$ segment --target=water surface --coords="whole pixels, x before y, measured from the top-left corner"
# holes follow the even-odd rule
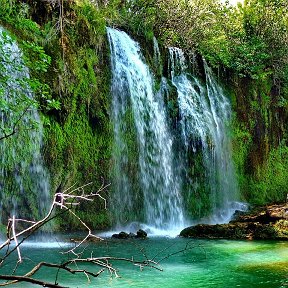
[[[199,240],[192,240],[180,238],[154,238],[144,240],[109,240],[87,246],[83,256],[90,257],[93,250],[93,256],[115,256],[133,258],[140,261],[145,259],[144,253],[150,259],[154,258],[158,261],[163,258],[161,265],[163,272],[150,268],[141,269],[137,266],[122,262],[114,262],[114,267],[118,267],[118,273],[122,278],[112,277],[107,271],[98,278],[93,280],[89,284],[85,275],[75,276],[62,271],[58,276],[58,283],[69,287],[173,287],[232,287],[272,288],[288,287],[288,242],[258,241]],[[54,242],[25,245],[22,249],[23,256],[26,257],[26,266],[20,269],[26,269],[33,264],[43,260],[53,262],[62,262],[69,256],[58,253],[68,248],[66,242]],[[38,278],[54,281],[56,272],[50,269],[46,269],[38,274]],[[190,249],[167,258],[168,255],[184,249],[187,244]],[[22,283],[14,287],[31,287],[31,284]],[[12,268],[7,266],[1,269],[1,273]],[[87,265],[85,267],[97,271],[91,266]]]

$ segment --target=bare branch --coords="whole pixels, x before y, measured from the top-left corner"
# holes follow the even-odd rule
[[[12,221],[12,227],[13,237],[15,241],[16,247],[18,248],[16,248],[18,256],[18,260],[19,258],[18,262],[21,263],[22,261],[22,259],[19,246],[18,243],[17,236],[16,238],[15,225],[15,217],[13,214]]]
[[[7,251],[0,261],[0,266],[4,261],[4,260],[12,254],[16,249],[20,254],[19,246],[36,231],[54,218],[59,216],[66,212],[71,213],[73,217],[76,217],[81,224],[88,230],[88,235],[75,247],[69,252],[73,253],[74,255],[78,255],[75,251],[78,247],[84,243],[89,237],[97,238],[98,240],[102,240],[101,238],[96,236],[92,234],[91,230],[71,209],[73,202],[78,201],[86,201],[91,198],[99,197],[99,193],[109,185],[102,185],[98,191],[94,193],[86,194],[84,192],[84,188],[93,183],[88,183],[69,192],[73,193],[77,191],[81,191],[81,195],[74,195],[62,193],[55,193],[51,207],[46,216],[42,219],[37,222],[31,221],[27,221],[23,219],[19,219],[19,221],[23,222],[31,223],[32,225],[25,229],[8,237],[9,232],[7,231],[7,240],[0,245],[0,250],[7,246]],[[64,210],[53,216],[53,213],[56,207],[59,207]],[[14,240],[16,244],[10,251],[9,248],[10,242]],[[19,243],[15,241],[18,238],[25,235]],[[66,191],[70,191],[69,187]],[[9,222],[7,228],[9,227]]]
[[[44,287],[57,288],[66,288],[65,286],[61,286],[57,284],[50,283],[43,281],[38,280],[28,277],[23,276],[7,275],[0,275],[0,279],[5,280],[11,281],[3,284],[0,284],[0,286],[6,286],[14,284],[18,282],[26,282],[39,285]]]
[[[162,257],[160,260],[156,260],[158,256],[173,246],[167,247],[149,259],[144,248],[134,243],[141,251],[143,260],[137,260],[133,257],[129,258],[121,257],[93,257],[93,251],[88,258],[81,256],[84,254],[85,248],[78,254],[77,249],[85,243],[91,237],[101,241],[103,239],[93,234],[90,228],[72,209],[73,205],[85,201],[89,201],[96,197],[105,200],[105,208],[106,206],[106,199],[100,195],[100,192],[107,188],[108,185],[103,184],[97,192],[85,193],[84,189],[92,183],[90,183],[74,189],[75,184],[62,192],[55,193],[50,209],[44,218],[37,222],[24,219],[16,219],[14,215],[9,221],[7,227],[7,240],[0,246],[0,250],[7,246],[7,251],[0,262],[0,267],[4,261],[12,252],[16,250],[18,255],[18,260],[13,272],[9,275],[0,275],[0,280],[8,280],[8,282],[0,284],[0,287],[14,284],[18,282],[27,282],[47,287],[64,287],[58,285],[57,280],[60,271],[65,271],[72,274],[84,274],[90,283],[92,277],[95,278],[102,274],[104,271],[108,271],[112,277],[120,277],[116,268],[114,267],[114,263],[119,261],[123,262],[127,262],[138,267],[142,270],[146,267],[163,271],[159,263],[172,256],[194,248],[196,246],[190,246],[190,241],[182,250],[174,252]],[[19,276],[15,274],[18,267],[23,260],[20,251],[20,245],[32,234],[45,224],[63,213],[70,213],[72,217],[76,218],[79,222],[87,231],[86,236],[73,248],[62,254],[73,255],[72,258],[61,263],[56,263],[40,262],[24,275]],[[33,278],[36,273],[43,268],[52,268],[57,269],[54,283],[47,282],[38,280]],[[28,223],[29,227],[17,233],[15,227],[17,222],[21,222]],[[10,249],[10,242],[15,241],[16,246]],[[84,264],[89,264],[93,265],[93,270],[88,268]],[[56,214],[53,214],[55,209],[60,208]],[[23,237],[19,242],[18,239],[21,235]],[[98,270],[94,271],[96,266]]]
[[[194,249],[197,247],[201,248],[201,250],[203,250],[205,254],[205,259],[206,257],[206,252],[204,248],[201,244],[200,244],[196,246],[192,246],[189,244],[193,243],[193,240],[192,240],[190,241],[189,241],[183,249],[179,250],[178,250],[175,252],[168,254],[162,258],[158,261],[157,260],[157,264],[158,264],[163,261],[175,255],[186,252],[187,251]]]

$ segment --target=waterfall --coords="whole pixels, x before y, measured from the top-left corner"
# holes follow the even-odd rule
[[[153,38],[153,54],[154,58],[153,56],[155,70],[161,75],[162,75],[162,69],[161,56],[159,47],[158,42],[155,36]]]
[[[161,229],[182,229],[184,221],[182,200],[180,192],[180,179],[175,166],[172,146],[173,138],[169,130],[166,112],[162,93],[155,91],[154,81],[148,67],[145,63],[138,44],[125,33],[115,29],[107,28],[108,37],[110,45],[112,73],[112,110],[111,115],[114,127],[115,146],[113,154],[114,172],[114,192],[115,196],[112,200],[117,219],[120,224],[135,220],[139,220],[151,226]]]
[[[25,67],[21,51],[16,43],[8,34],[4,29],[0,27],[0,71],[1,75],[0,86],[0,131],[1,135],[8,134],[15,128],[17,130],[15,134],[5,139],[0,141],[0,151],[1,155],[0,168],[0,206],[2,221],[6,221],[7,218],[13,214],[17,217],[35,218],[41,216],[45,212],[49,198],[49,175],[44,167],[41,152],[43,129],[39,115],[33,103],[33,95],[29,86],[29,72],[27,67]]]
[[[168,78],[163,78],[158,92],[155,87],[155,81],[140,51],[140,46],[125,33],[115,29],[107,28],[111,54],[112,80],[111,91],[113,96],[111,114],[114,127],[113,174],[113,194],[112,205],[118,224],[126,224],[137,221],[162,229],[175,229],[184,225],[187,216],[194,221],[221,223],[229,221],[235,210],[243,210],[246,206],[239,202],[239,194],[232,157],[232,146],[229,134],[229,124],[231,117],[231,106],[221,87],[217,82],[211,70],[204,61],[203,66],[204,80],[191,74],[183,51],[177,48],[169,48]],[[157,41],[153,39],[154,52],[153,65],[161,65],[160,53]]]
[[[169,49],[171,78],[173,83],[177,89],[180,120],[180,126],[184,148],[186,152],[184,168],[188,170],[191,164],[187,162],[189,153],[195,156],[201,154],[203,169],[205,188],[202,189],[206,195],[201,197],[209,200],[211,210],[213,217],[213,221],[218,223],[228,221],[237,208],[241,210],[241,204],[237,202],[239,197],[237,183],[232,159],[231,142],[227,126],[231,116],[231,107],[229,102],[214,77],[210,68],[204,63],[204,68],[207,82],[202,84],[200,80],[188,73],[187,65],[183,51],[174,47]],[[196,174],[192,180],[191,176],[186,170],[186,181],[193,183],[190,188],[194,198],[199,194],[199,181]]]

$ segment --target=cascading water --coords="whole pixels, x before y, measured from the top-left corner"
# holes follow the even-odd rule
[[[232,158],[231,145],[231,141],[228,136],[227,125],[231,115],[231,107],[221,88],[215,80],[209,67],[204,63],[206,78],[206,83],[202,84],[198,79],[187,72],[187,67],[185,57],[183,51],[177,48],[169,48],[170,60],[171,80],[177,89],[181,131],[186,154],[184,159],[188,159],[187,153],[194,154],[201,153],[206,191],[206,197],[210,205],[210,209],[213,215],[213,221],[218,223],[228,221],[236,209],[242,210],[241,203],[237,202],[239,195]],[[186,176],[186,182],[188,180],[193,183],[192,197],[197,197],[199,185],[197,175],[193,180],[190,176]],[[189,163],[185,163],[184,166],[188,170]]]
[[[112,118],[114,126],[115,143],[114,156],[114,180],[115,198],[113,199],[116,216],[121,225],[126,221],[140,220],[147,224],[160,229],[170,230],[175,228],[179,231],[184,224],[184,218],[182,208],[182,200],[180,194],[180,180],[175,168],[172,146],[172,138],[167,123],[167,118],[162,93],[155,93],[153,78],[147,66],[143,60],[138,43],[134,42],[126,33],[112,28],[107,28],[111,54],[112,78]],[[129,139],[134,135],[135,139]],[[137,159],[133,159],[133,154]]]
[[[163,71],[162,70],[161,56],[159,47],[158,42],[156,38],[157,37],[153,37],[153,53],[154,67],[159,74],[161,75]]]
[[[16,43],[8,34],[4,29],[0,27],[0,71],[1,75],[0,88],[1,111],[0,112],[0,130],[1,136],[8,134],[15,130],[16,133],[9,137],[0,141],[0,151],[1,155],[0,168],[0,205],[1,215],[3,222],[10,215],[20,216],[30,218],[40,216],[46,211],[47,203],[49,199],[49,179],[48,174],[43,165],[43,160],[41,154],[41,150],[43,130],[37,109],[33,105],[33,97],[29,84],[29,72],[22,59],[22,54]]]

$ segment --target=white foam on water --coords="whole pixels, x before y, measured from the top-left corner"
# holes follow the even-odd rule
[[[186,225],[176,227],[175,225],[172,229],[168,227],[163,229],[162,229],[149,225],[141,223],[135,222],[133,222],[128,225],[124,226],[119,226],[112,230],[101,232],[97,234],[99,236],[104,238],[108,238],[112,236],[114,234],[118,234],[123,231],[123,232],[136,234],[139,229],[143,230],[147,233],[147,237],[163,237],[174,238],[178,236],[183,229],[189,225],[187,222]]]

